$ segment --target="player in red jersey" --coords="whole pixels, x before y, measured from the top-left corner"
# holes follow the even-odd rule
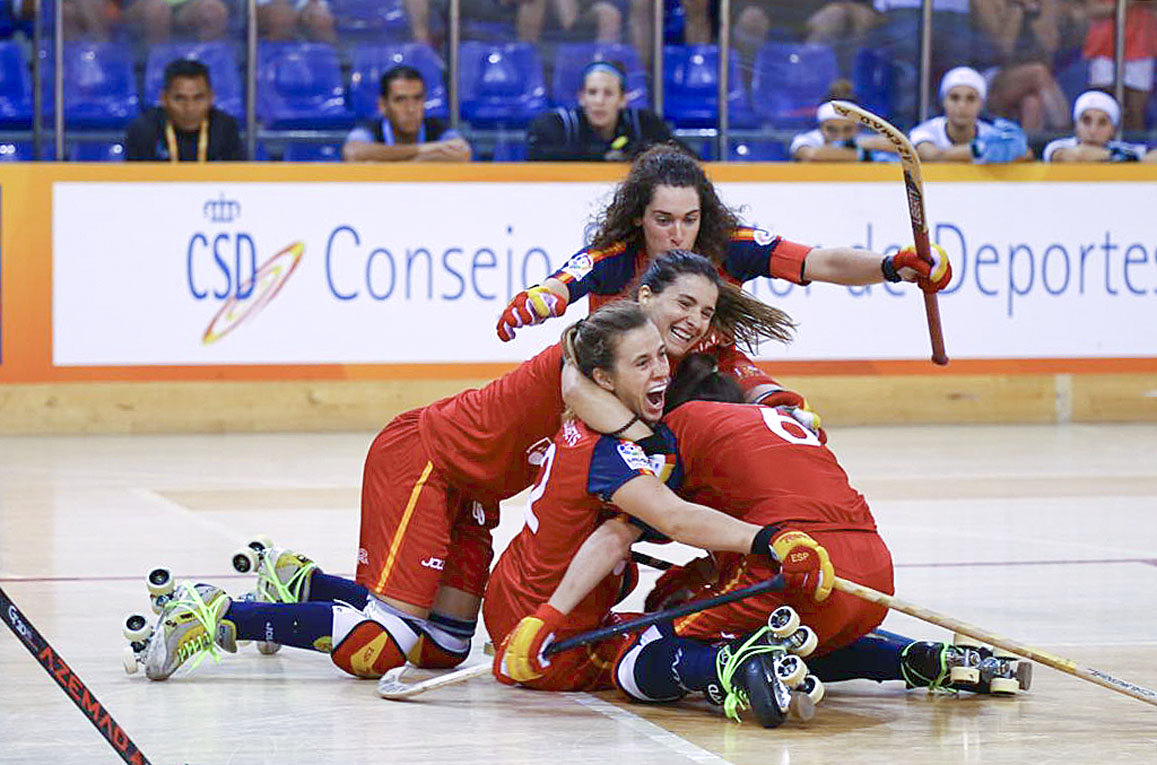
[[[667,429],[659,424],[670,370],[659,333],[636,304],[625,301],[603,308],[567,330],[563,341],[576,366],[596,384],[617,396],[635,415],[657,431],[642,444],[594,432],[580,422],[568,420],[554,438],[526,508],[526,525],[503,553],[491,577],[482,607],[487,629],[495,640],[505,639],[496,656],[494,667],[497,678],[545,690],[589,690],[611,687],[613,658],[630,638],[626,636],[556,654],[536,676],[528,677],[504,660],[521,616],[545,603],[558,586],[571,561],[592,531],[604,523],[622,525],[613,517],[621,512],[679,541],[716,550],[767,558],[771,564],[770,534],[759,526],[739,521],[702,506],[679,499],[664,483],[678,484],[682,473]],[[618,617],[609,610],[633,584],[633,563],[606,569],[605,574],[555,627],[558,632],[584,631]],[[763,654],[754,652],[737,662],[757,668]]]
[[[517,294],[500,317],[497,330],[502,341],[511,340],[519,327],[537,324],[564,313],[568,305],[589,294],[591,312],[606,302],[625,296],[634,278],[657,256],[671,249],[694,250],[712,259],[725,279],[737,285],[759,277],[781,278],[803,286],[814,280],[844,285],[865,285],[888,281],[915,281],[928,293],[942,290],[952,277],[947,255],[937,246],[931,265],[921,260],[911,246],[887,256],[848,247],[811,248],[755,228],[743,226],[735,214],[720,201],[711,182],[695,159],[671,146],[657,145],[638,156],[599,222],[593,241],[542,283]]]

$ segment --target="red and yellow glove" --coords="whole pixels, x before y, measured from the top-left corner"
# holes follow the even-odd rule
[[[548,604],[543,604],[530,616],[524,617],[502,641],[494,656],[493,673],[498,680],[510,684],[529,681],[541,677],[550,663],[542,654],[553,640],[556,633],[566,620],[566,616]]]
[[[777,526],[766,526],[756,536],[752,546],[752,553],[769,555],[777,559],[786,582],[786,590],[800,592],[810,595],[817,602],[821,602],[829,596],[834,586],[835,576],[828,552],[808,534],[793,530],[781,531]]]
[[[563,316],[567,307],[567,300],[543,286],[536,286],[517,294],[503,312],[497,326],[498,337],[504,342],[513,339],[517,328],[540,324],[549,318]]]
[[[918,255],[914,246],[908,246],[885,258],[882,268],[887,279],[891,281],[907,280],[916,282],[923,291],[930,293],[938,292],[948,285],[952,276],[952,270],[947,253],[938,245],[932,244],[930,248],[932,263],[927,262]]]

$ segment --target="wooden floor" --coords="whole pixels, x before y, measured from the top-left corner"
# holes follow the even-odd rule
[[[627,705],[614,694],[544,694],[502,687],[486,677],[403,704],[378,699],[373,684],[346,678],[322,655],[288,649],[268,658],[250,648],[160,684],[123,674],[120,622],[127,611],[148,609],[143,575],[152,565],[168,565],[181,577],[217,582],[236,593],[250,586],[227,565],[231,551],[250,534],[263,533],[309,554],[334,573],[352,572],[358,529],[358,482],[370,434],[315,435],[30,437],[0,439],[0,583],[154,762],[223,763],[437,762],[474,763],[791,763],[938,763],[1157,762],[1157,709],[1040,666],[1031,693],[1015,699],[940,696],[862,681],[832,685],[812,724],[769,730],[726,722],[699,703],[670,708]],[[832,434],[832,446],[870,503],[896,559],[898,595],[1149,687],[1157,687],[1157,425],[849,428]],[[79,763],[116,762],[112,750],[6,629],[0,632],[0,762]],[[942,637],[938,629],[892,614],[884,626],[913,636]],[[521,522],[516,499],[505,512],[498,543],[503,545]]]

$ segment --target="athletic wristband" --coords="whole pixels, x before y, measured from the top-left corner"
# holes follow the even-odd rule
[[[771,545],[771,540],[782,531],[779,526],[771,525],[766,525],[758,532],[753,540],[751,548],[751,554],[768,556],[778,561],[778,558],[774,552]]]
[[[891,282],[899,282],[903,280],[894,266],[894,256],[890,255],[884,257],[881,263],[881,270],[885,280]]]
[[[618,429],[608,433],[602,434],[611,437],[616,437],[620,435],[641,419],[637,414],[636,414],[621,427]]]

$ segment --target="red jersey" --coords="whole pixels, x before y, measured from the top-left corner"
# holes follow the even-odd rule
[[[822,530],[876,530],[876,526],[864,497],[853,489],[833,453],[793,419],[772,408],[756,405],[693,401],[680,406],[663,420],[676,436],[683,469],[682,496],[755,524]]]
[[[470,389],[435,402],[424,408],[419,421],[420,436],[436,467],[453,484],[485,499],[501,500],[517,494],[533,482],[543,451],[559,427],[564,405],[561,394],[562,347],[556,343],[500,378],[479,389]]]
[[[504,551],[491,575],[484,601],[487,630],[493,635],[504,635],[522,618],[550,599],[580,547],[599,524],[619,512],[610,502],[611,496],[624,484],[641,475],[654,475],[677,482],[679,474],[673,454],[648,455],[640,444],[595,433],[579,421],[568,420],[553,440],[524,509],[526,524]],[[621,576],[612,575],[603,580],[569,616],[568,623],[598,624],[620,597]],[[670,432],[661,428],[659,451],[673,451]]]

